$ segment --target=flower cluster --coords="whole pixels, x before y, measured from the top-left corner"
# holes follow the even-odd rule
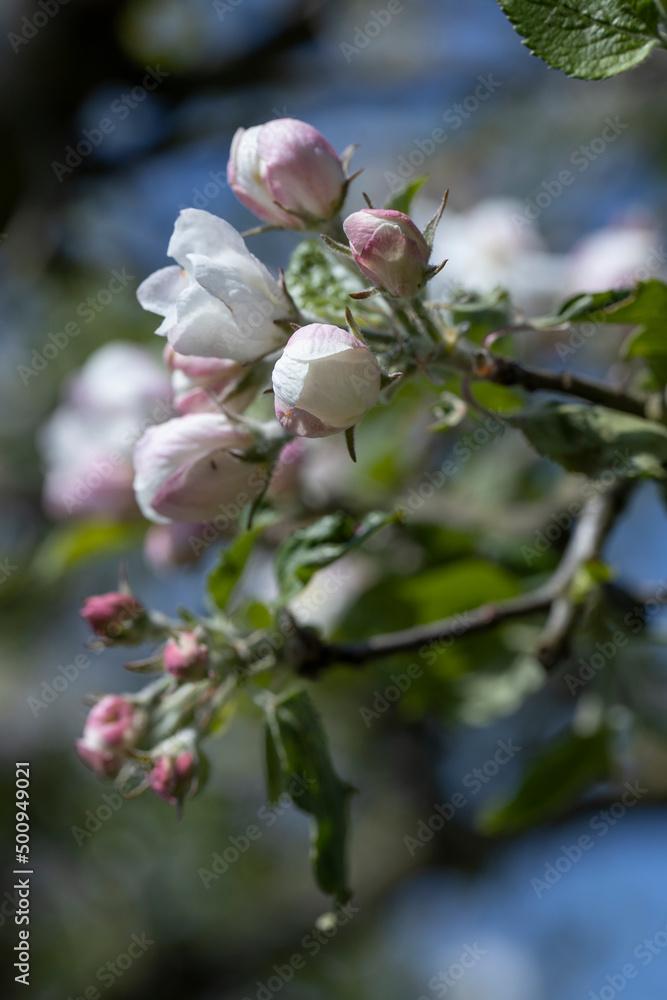
[[[415,370],[423,363],[423,349],[439,350],[421,297],[425,284],[440,269],[429,264],[431,238],[439,215],[421,232],[407,215],[395,209],[365,208],[343,218],[339,215],[350,181],[346,169],[351,151],[339,158],[319,132],[303,122],[286,119],[237,132],[228,167],[229,183],[241,201],[271,227],[318,231],[352,280],[351,300],[375,298],[359,308],[369,323],[361,329],[349,308],[339,304],[341,324],[295,303],[283,275],[278,279],[249,251],[244,238],[228,222],[202,210],[186,209],[178,216],[167,252],[175,262],[146,277],[137,292],[140,305],[163,318],[156,332],[167,340],[162,357],[173,382],[168,418],[149,422],[134,448],[134,490],[139,510],[157,525],[216,523],[220,511],[240,510],[262,499],[276,468],[278,493],[284,486],[284,467],[301,452],[304,438],[321,438],[345,432],[349,453],[354,459],[354,429],[398,376],[399,359]],[[187,615],[175,622],[145,608],[124,583],[118,591],[87,598],[81,613],[97,644],[159,644],[147,659],[125,664],[131,670],[160,675],[137,695],[106,695],[92,707],[76,749],[84,762],[99,775],[113,778],[130,795],[148,788],[177,807],[204,782],[200,740],[224,727],[230,690],[278,662],[262,628],[248,631],[225,610],[209,618]],[[276,419],[260,420],[262,394],[272,392]]]
[[[220,667],[220,657],[213,656],[204,628],[188,629],[149,612],[124,583],[121,590],[87,598],[80,614],[103,644],[139,644],[145,641],[161,641],[161,649],[147,660],[126,664],[128,669],[161,674],[157,682],[137,695],[106,695],[96,702],[88,714],[82,737],[76,741],[77,752],[84,763],[99,776],[115,778],[118,786],[136,793],[150,788],[169,803],[180,806],[187,795],[194,794],[200,780],[201,762],[198,746],[201,733],[193,723],[193,707],[216,681],[216,667]],[[170,732],[165,739],[158,739],[167,722]]]
[[[177,417],[148,429],[134,450],[135,494],[145,517],[157,523],[206,521],[232,505],[239,510],[264,495],[277,457],[291,437],[320,437],[353,430],[390,380],[348,312],[347,329],[322,322],[298,310],[283,280],[277,280],[249,250],[244,239],[228,222],[200,209],[184,209],[178,217],[167,251],[176,263],[156,271],[143,281],[136,294],[142,307],[163,317],[156,333],[167,338],[164,358],[173,375]],[[238,131],[233,141],[228,168],[229,183],[241,201],[272,228],[325,230],[327,244],[346,258],[346,264],[374,284],[361,295],[380,294],[395,301],[413,300],[438,269],[429,264],[429,242],[407,215],[395,210],[362,209],[341,221],[339,214],[351,179],[346,173],[351,150],[340,157],[314,127],[290,118]],[[278,424],[259,422],[245,413],[270,374]],[[349,237],[349,246],[332,237]]]

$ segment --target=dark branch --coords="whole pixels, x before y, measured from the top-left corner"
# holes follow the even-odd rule
[[[297,641],[292,650],[292,661],[301,675],[313,677],[334,664],[358,666],[399,653],[415,650],[477,633],[517,618],[522,618],[539,612],[550,611],[535,654],[546,669],[551,669],[567,652],[570,635],[578,620],[580,608],[571,598],[569,593],[574,578],[581,566],[590,560],[598,558],[605,539],[635,483],[626,480],[616,484],[603,494],[598,494],[587,503],[573,532],[557,569],[545,584],[530,593],[506,600],[486,604],[467,612],[424,625],[373,637],[365,641],[346,644],[326,644],[314,635],[313,630],[297,629]]]
[[[490,354],[489,358],[491,365],[489,373],[484,372],[478,376],[505,386],[519,385],[530,392],[541,390],[571,395],[595,404],[642,417],[646,415],[646,401],[638,397],[612,389],[600,383],[573,375],[567,372],[554,373],[526,367],[513,360]]]

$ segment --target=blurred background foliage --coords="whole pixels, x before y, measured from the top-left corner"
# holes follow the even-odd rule
[[[535,624],[511,625],[458,643],[428,665],[397,703],[377,711],[377,698],[412,661],[403,657],[357,671],[340,669],[310,686],[329,730],[338,771],[354,785],[352,878],[359,912],[315,953],[304,941],[325,904],[310,882],[306,818],[289,807],[227,871],[205,888],[198,872],[255,822],[265,801],[259,728],[250,709],[211,748],[212,776],[205,794],[189,803],[180,824],[166,804],[148,795],[112,810],[72,749],[85,718],[85,692],[134,690],[140,681],[121,672],[124,657],[115,650],[98,655],[43,708],[34,703],[84,648],[87,633],[76,615],[83,595],[113,589],[121,556],[143,601],[165,610],[201,606],[202,581],[216,552],[175,573],[142,555],[143,524],[135,517],[58,521],[43,500],[39,430],[67,391],[68,379],[97,348],[116,338],[142,345],[159,359],[153,319],[138,308],[133,293],[143,276],[163,264],[174,217],[183,206],[204,207],[243,229],[253,223],[223,179],[229,143],[236,128],[287,115],[314,123],[338,150],[359,142],[353,165],[365,168],[348,204],[360,208],[362,188],[382,204],[402,163],[430,176],[415,210],[424,216],[446,186],[452,191],[439,242],[454,280],[486,291],[502,283],[526,309],[551,308],[573,291],[601,289],[647,265],[658,276],[667,209],[664,61],[657,57],[633,72],[600,84],[570,80],[529,55],[493,0],[405,0],[381,30],[369,29],[384,1],[252,0],[72,0],[30,27],[39,8],[29,0],[2,3],[0,210],[0,351],[0,556],[8,567],[1,585],[3,843],[11,844],[13,760],[32,761],[33,996],[45,1000],[82,996],[91,985],[114,997],[215,998],[397,998],[445,995],[429,983],[477,942],[485,954],[447,994],[465,1000],[569,1000],[600,991],[627,961],[641,968],[625,994],[648,1000],[664,996],[665,955],[639,965],[633,949],[664,928],[665,689],[664,622],[656,613],[633,647],[619,650],[585,691],[576,709],[582,733],[604,704],[617,751],[616,780],[559,820],[509,843],[483,834],[476,821],[484,807],[512,793],[536,748],[574,716],[575,700],[562,679],[548,683],[530,654]],[[306,508],[282,498],[292,524],[316,512],[405,505],[409,518],[347,559],[348,586],[311,615],[336,636],[352,638],[426,621],[534,586],[554,567],[563,538],[528,562],[522,552],[581,489],[507,429],[475,440],[446,489],[413,504],[425,467],[436,468],[455,449],[456,434],[428,435],[424,396],[435,391],[427,381],[403,386],[390,410],[377,409],[363,422],[354,469],[337,439],[309,447],[300,470]],[[642,485],[607,546],[606,559],[632,584],[665,578],[667,531],[658,488]],[[554,885],[538,894],[531,883],[590,827],[605,798],[627,779],[651,792]],[[614,363],[619,337],[602,329],[565,362],[602,378]],[[440,805],[463,791],[468,803],[421,847],[405,844]],[[274,268],[286,265],[297,236],[273,232],[253,239],[252,250]],[[103,984],[96,973],[144,932],[153,943],[122,976]],[[576,178],[526,225],[507,223],[566,169]],[[68,173],[53,167],[109,114],[115,128]],[[476,791],[466,776],[493,758],[500,741],[514,740],[521,752]],[[608,613],[592,619],[568,666],[573,671],[616,626]],[[608,117],[623,124],[616,139],[580,169],[571,157],[601,134]],[[116,102],[142,82],[149,68],[160,69],[163,81],[123,117]],[[525,358],[559,366],[553,338],[520,342]],[[251,597],[271,594],[266,550],[251,565]],[[82,328],[39,369],[36,357],[70,321]],[[306,966],[277,989],[262,985],[298,951]],[[413,154],[444,121],[447,137],[416,168]],[[479,400],[501,411],[514,403],[508,391],[480,386]],[[13,946],[11,878],[0,909],[4,941]],[[490,96],[466,112],[481,78],[497,81]],[[107,303],[114,270],[132,277]],[[642,725],[627,709],[629,689]],[[459,434],[477,429],[469,416]]]

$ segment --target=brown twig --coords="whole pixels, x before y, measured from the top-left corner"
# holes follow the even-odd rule
[[[328,644],[316,639],[312,630],[303,630],[307,642],[302,643],[302,654],[294,664],[301,675],[313,677],[334,664],[343,664],[356,667],[399,653],[417,650],[480,632],[508,621],[546,611],[550,612],[539,641],[536,655],[546,669],[551,669],[567,651],[570,635],[578,620],[580,607],[570,596],[571,585],[579,569],[587,562],[598,557],[605,538],[626,501],[634,482],[625,480],[588,501],[572,534],[557,569],[544,585],[527,594],[501,601],[485,604],[470,611],[424,625],[372,637],[367,640],[353,643]]]

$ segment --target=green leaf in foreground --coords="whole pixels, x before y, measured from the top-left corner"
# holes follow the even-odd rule
[[[480,818],[479,825],[487,833],[495,835],[513,834],[553,817],[576,802],[581,794],[597,783],[604,781],[610,776],[611,767],[607,731],[602,729],[589,736],[580,736],[569,732],[556,738],[543,748],[529,765],[523,776],[519,789],[512,799],[494,810],[486,810]]]
[[[337,776],[330,759],[327,738],[318,714],[305,690],[297,689],[276,697],[268,695],[264,706],[267,720],[266,743],[269,795],[274,802],[281,792],[289,792],[298,808],[311,816],[311,858],[317,883],[324,893],[334,896],[339,902],[345,902],[350,896],[347,880],[347,846],[349,822],[349,799],[354,789]]]
[[[667,478],[667,427],[643,418],[615,411],[604,407],[547,402],[506,418],[514,426],[519,428],[538,452],[571,472],[583,473],[594,477],[610,470],[618,478],[649,476],[660,479]]]
[[[297,530],[290,538],[281,545],[276,554],[275,567],[283,598],[287,600],[294,596],[307,584],[315,572],[329,565],[360,545],[378,531],[401,518],[400,512],[394,511],[390,513],[371,512],[359,523],[349,516],[341,512],[324,516],[305,528]]]
[[[600,79],[614,76],[641,63],[656,45],[664,45],[659,30],[660,19],[657,5],[651,0],[550,0],[497,0],[500,6],[532,52],[553,67],[573,76],[586,79]]]
[[[221,554],[218,564],[208,576],[208,591],[214,603],[220,610],[224,610],[230,597],[244,570],[249,557],[256,542],[267,526],[267,518],[257,520],[254,527],[238,535]]]

